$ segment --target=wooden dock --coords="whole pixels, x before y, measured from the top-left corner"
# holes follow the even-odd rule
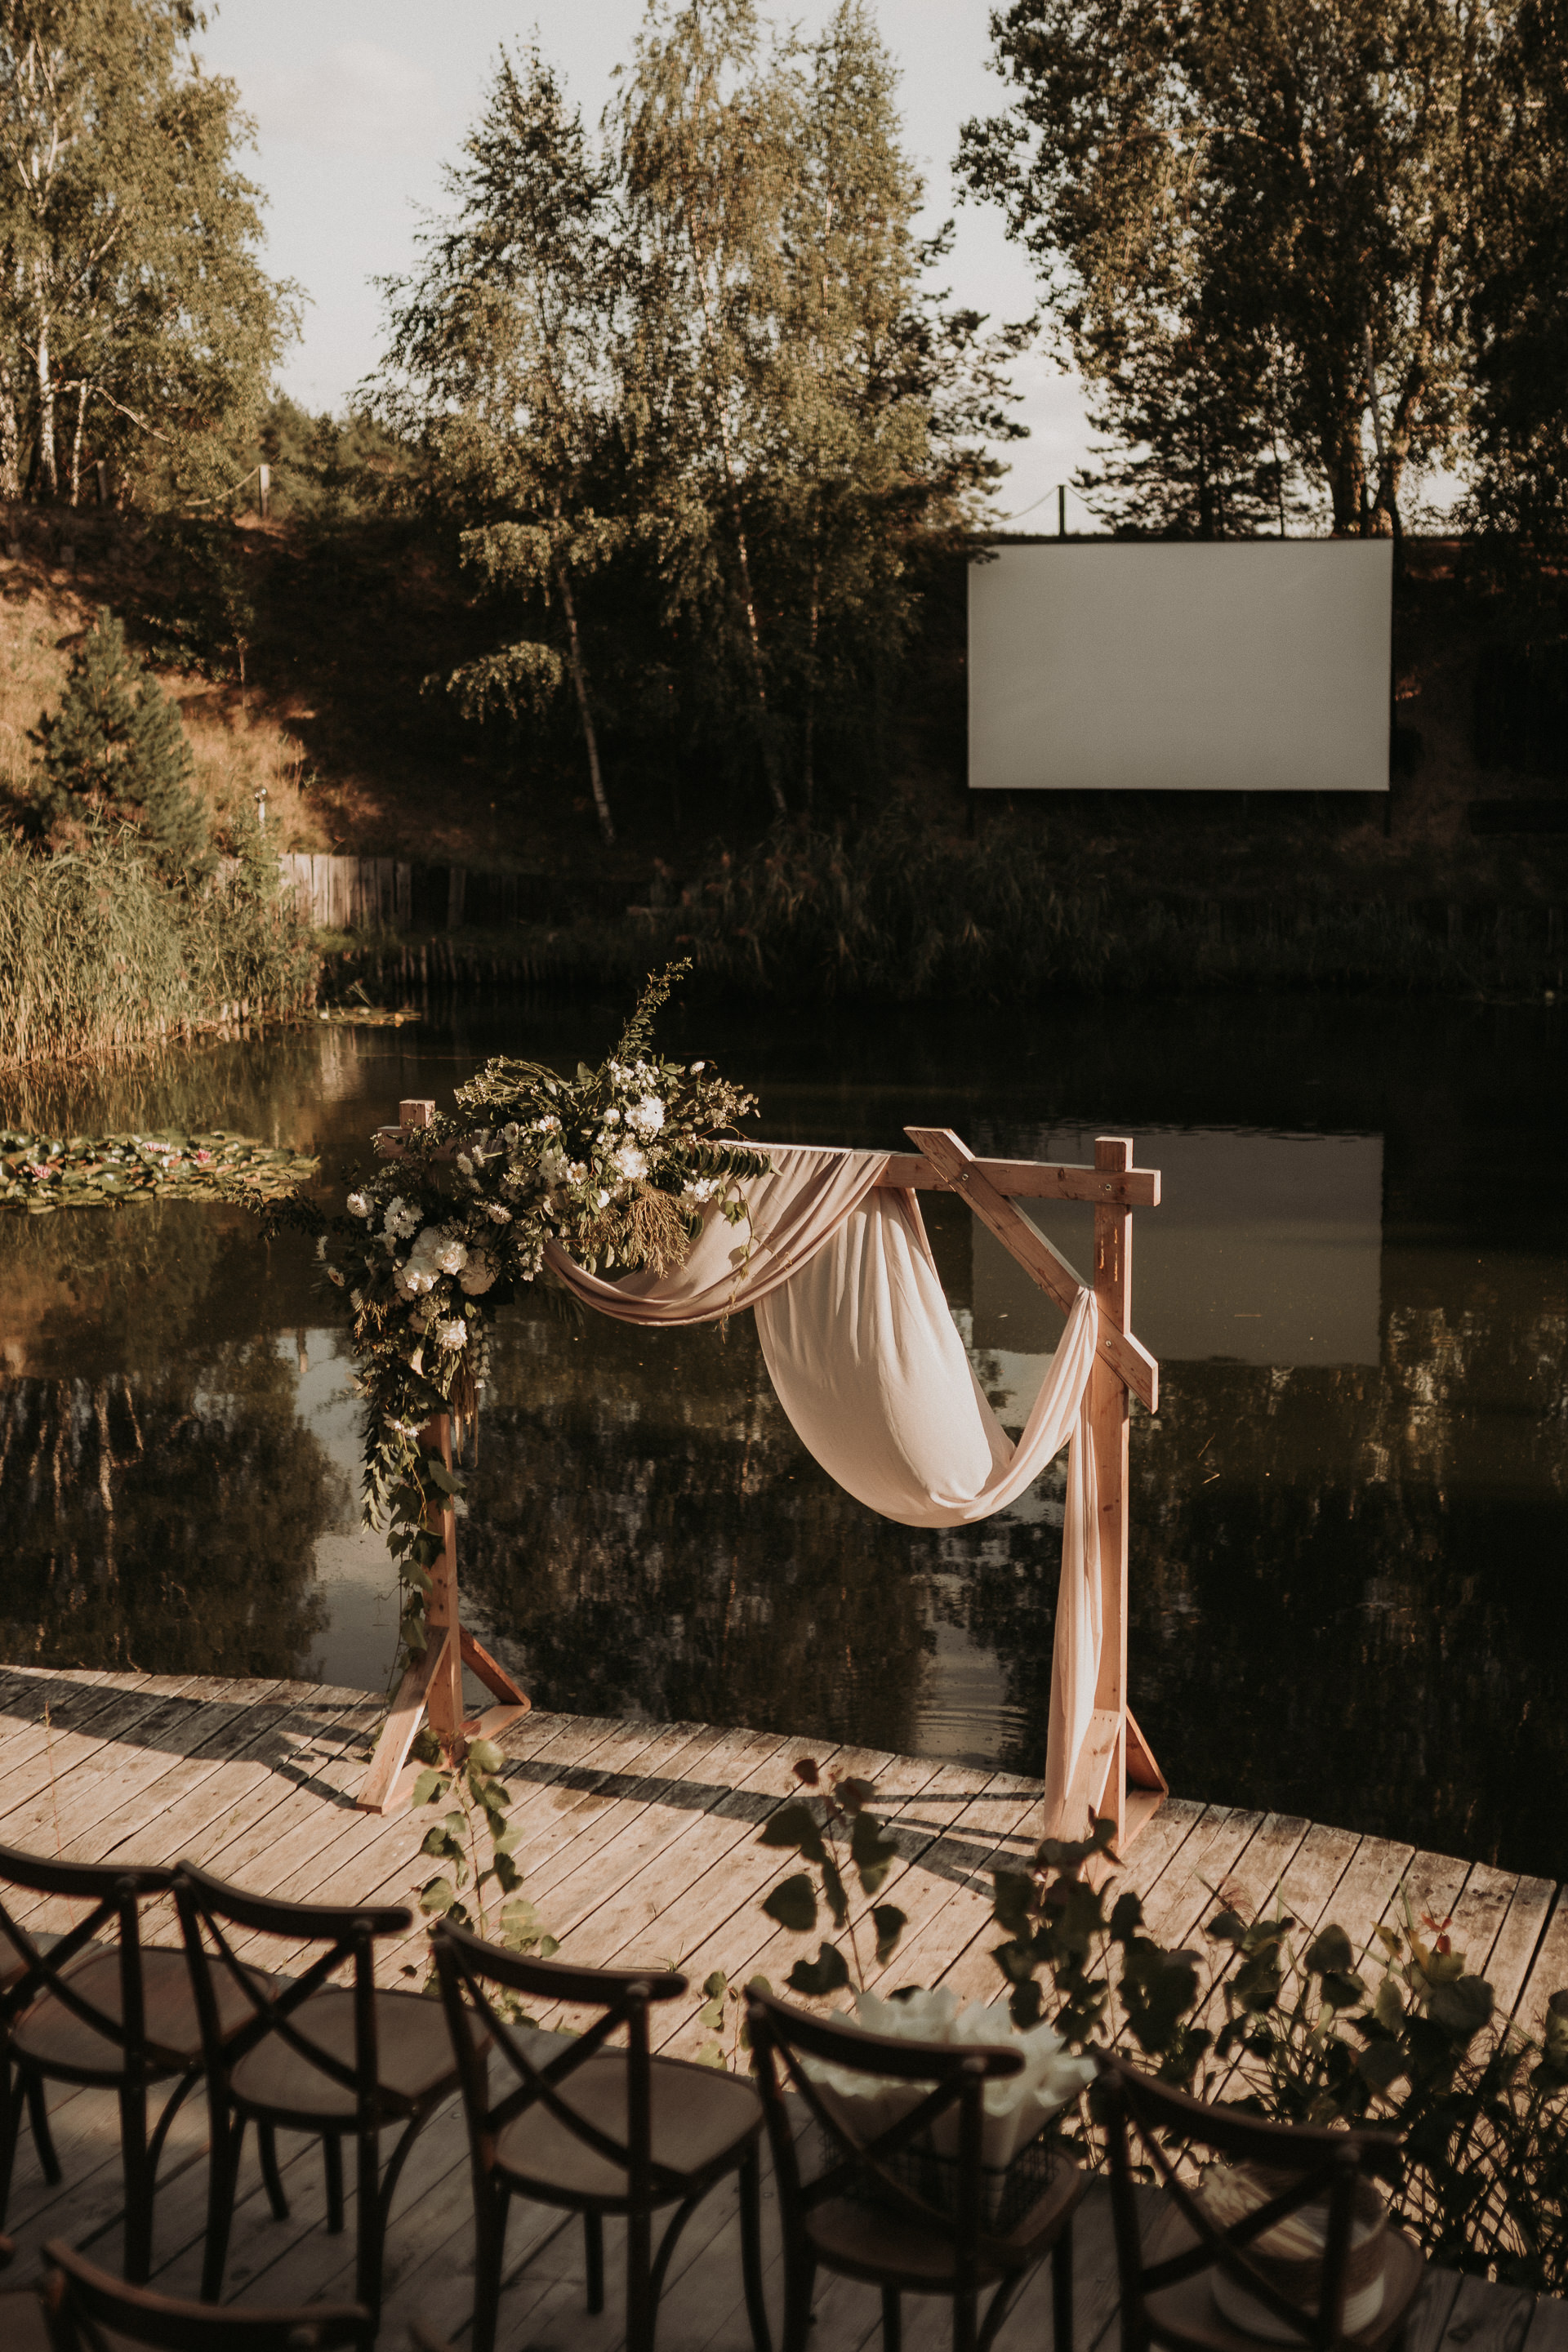
[[[910,1917],[888,1984],[950,1982],[963,1996],[996,1996],[989,1872],[1028,1856],[1039,1831],[1041,1784],[1014,1776],[764,1733],[538,1714],[504,1737],[526,1890],[572,1959],[677,1966],[699,1985],[710,1970],[783,1980],[804,1942],[774,1928],[757,1903],[784,1858],[755,1842],[763,1819],[795,1786],[791,1765],[802,1754],[875,1781],[901,1856],[884,1891]],[[186,1854],[251,1888],[305,1900],[409,1901],[433,1866],[417,1854],[426,1818],[367,1816],[353,1805],[382,1705],[363,1692],[290,1684],[0,1667],[0,1843],[79,1860],[170,1863]],[[1493,1984],[1502,2011],[1538,2029],[1549,1993],[1568,1981],[1568,1915],[1558,1886],[1299,1820],[1172,1799],[1134,1846],[1124,1877],[1140,1891],[1151,1932],[1171,1946],[1194,1936],[1215,1899],[1258,1907],[1276,1892],[1305,1927],[1336,1919],[1360,1946],[1405,1887]],[[471,2294],[471,2207],[462,2121],[449,2105],[417,2142],[393,2209],[384,2345],[403,2347],[411,2316],[464,2344]],[[49,2101],[65,2180],[47,2189],[25,2131],[7,2226],[19,2245],[14,2284],[58,2234],[119,2265],[120,2171],[113,2103],[56,2085]],[[353,2234],[327,2236],[319,2159],[305,2141],[282,2142],[292,2217],[273,2222],[254,2170],[244,2178],[226,2292],[248,2301],[350,2294]],[[509,2239],[501,2345],[611,2352],[621,2343],[617,2289],[601,2320],[585,2315],[579,2228],[540,2208],[521,2207]],[[744,2352],[733,2197],[717,2195],[683,2237],[660,2319],[660,2352]],[[1434,2273],[1409,2352],[1453,2352],[1495,2336],[1500,2352],[1568,2352],[1568,2306]],[[160,2179],[156,2282],[173,2293],[195,2293],[205,2214],[205,2114],[194,2098],[175,2126]],[[1093,2193],[1079,2222],[1077,2352],[1114,2347],[1115,2295],[1104,2201]],[[871,2290],[826,2282],[817,2300],[816,2352],[855,2352],[878,2341],[879,2305]],[[1048,2294],[1042,2277],[1006,2323],[1003,2348],[1049,2343]],[[945,2341],[943,2306],[911,2302],[905,2320],[909,2352]],[[422,1934],[384,1954],[384,1981],[406,1986],[425,1973]],[[667,2050],[691,2055],[706,2038],[693,2002],[672,2005]],[[66,1906],[17,1905],[33,1926],[65,1927]],[[176,1942],[173,1912],[149,1921],[150,1941]]]

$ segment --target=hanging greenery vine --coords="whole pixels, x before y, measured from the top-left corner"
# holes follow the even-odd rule
[[[310,1203],[290,1203],[288,1221],[311,1226],[327,1277],[346,1294],[353,1313],[358,1389],[366,1407],[363,1449],[365,1522],[386,1525],[402,1581],[404,1656],[423,1651],[430,1572],[440,1554],[439,1514],[461,1499],[462,1482],[423,1435],[437,1414],[472,1412],[487,1373],[494,1311],[527,1286],[552,1280],[545,1251],[555,1241],[591,1272],[664,1274],[683,1261],[712,1204],[737,1224],[745,1220],[742,1181],[770,1171],[768,1156],[735,1139],[731,1129],[755,1108],[754,1098],[704,1063],[675,1064],[654,1051],[653,1019],[689,965],[682,961],[650,978],[615,1049],[603,1064],[566,1078],[542,1064],[496,1057],[456,1093],[457,1108],[426,1128],[402,1129],[387,1161],[349,1192],[344,1213],[330,1220]]]

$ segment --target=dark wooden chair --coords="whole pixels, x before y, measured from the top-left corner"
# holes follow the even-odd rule
[[[626,2342],[629,2352],[652,2352],[661,2289],[679,2233],[701,2200],[728,2173],[738,2173],[745,2298],[758,2352],[771,2352],[762,2290],[760,2214],[761,2105],[752,2086],[718,2070],[650,2055],[649,2008],[687,1995],[687,1979],[673,1972],[602,1969],[520,1957],[442,1920],[432,1930],[437,1966],[459,2068],[468,2128],[476,2211],[474,2352],[494,2352],[506,2220],[513,2196],[580,2211],[584,2219],[589,2311],[604,2305],[603,2218],[624,2215],[627,2227]],[[510,2024],[488,1989],[492,1985],[535,2000],[597,2010],[597,2019],[567,2042]],[[470,2029],[477,2015],[510,2069],[510,2084],[493,2100]],[[653,2252],[652,2217],[673,2205],[677,2209]],[[626,2047],[605,2046],[624,2024]]]
[[[214,2352],[214,2347],[234,2347],[234,2352],[332,2352],[332,2347],[369,2347],[374,2340],[374,2321],[363,2305],[318,2304],[271,2309],[195,2303],[121,2283],[85,2260],[60,2240],[46,2244],[47,2294],[54,2332],[54,2352],[118,2352],[126,2341],[160,2348],[158,2352]]]
[[[204,2068],[203,2032],[184,1953],[142,1946],[140,1929],[140,1904],[171,1891],[173,1873],[154,1867],[80,1864],[0,1847],[0,1883],[89,1905],[88,1914],[65,1934],[30,1934],[0,1902],[0,2025],[5,2058],[5,2108],[0,2117],[0,2221],[6,2210],[23,2108],[28,2109],[46,2180],[58,2184],[61,2174],[47,2126],[44,2085],[50,2080],[114,2090],[118,2096],[125,2190],[124,2265],[127,2277],[144,2282],[151,2270],[154,2193],[159,2162],[174,2117]],[[230,1997],[219,2004],[214,2028],[219,2042],[242,2021]],[[173,2085],[149,2136],[149,2093],[161,2084]]]
[[[900,2352],[902,2294],[940,2295],[952,2300],[954,2352],[987,2352],[1029,2270],[1051,2253],[1056,2343],[1072,2344],[1071,2221],[1086,2184],[1078,2168],[1059,2154],[1044,2158],[1027,2181],[1037,2191],[1016,2219],[987,2219],[981,2155],[985,2085],[1022,2072],[1022,2055],[1002,2046],[921,2044],[804,2013],[767,1995],[752,1994],[747,2004],[752,2041],[766,2114],[784,2232],[785,2309],[784,2352],[805,2352],[816,2273],[820,2266],[882,2289],[884,2352]],[[904,2119],[861,2142],[825,2103],[802,2062],[808,2057],[855,2073],[929,2086],[929,2094]],[[916,2146],[931,2124],[956,2110],[958,2156],[951,2169],[951,2197],[933,2203],[934,2181]],[[820,2136],[821,2166],[805,2179],[797,2127],[809,2117]],[[792,2113],[785,2088],[797,2091],[804,2112]],[[981,2291],[995,2288],[982,2319]]]
[[[57,2339],[49,2325],[47,2308],[43,2295],[37,2287],[22,2290],[0,2291],[0,2341],[8,2352],[58,2352]],[[0,2269],[7,2266],[14,2257],[15,2250],[12,2241],[0,2235]]]
[[[326,2153],[329,2231],[344,2227],[342,2142],[353,2140],[357,2165],[356,2298],[379,2318],[384,2231],[396,2184],[415,2137],[435,2106],[457,2086],[458,2072],[440,2005],[417,1994],[375,1989],[373,1960],[376,1939],[406,1934],[414,1920],[405,1906],[342,1907],[254,1896],[185,1862],[174,1873],[175,1895],[201,2021],[210,2115],[210,2189],[202,2294],[216,2302],[221,2292],[246,2125],[257,2121],[264,2174],[274,2212],[280,2218],[289,2210],[272,2150],[272,2134],[282,2127],[321,2137]],[[234,1929],[323,1948],[300,1974],[289,1979],[264,1978],[237,1957],[230,1938]],[[391,2125],[403,2127],[384,2172],[380,2161],[380,2135]],[[328,1981],[342,1967],[353,1970],[347,1987]],[[236,2004],[244,2006],[245,2021],[236,2028],[228,2021]],[[484,2039],[475,2023],[475,2052]]]
[[[1228,2320],[1215,2302],[1215,2274],[1223,2274],[1260,2313],[1274,2341],[1319,2352],[1345,2345],[1377,2352],[1401,2342],[1408,2313],[1426,2278],[1426,2265],[1415,2245],[1392,2227],[1382,2239],[1382,2306],[1363,2330],[1347,2336],[1342,2328],[1355,2210],[1371,2179],[1394,2177],[1401,2162],[1400,2142],[1387,2132],[1278,2125],[1200,2101],[1152,2080],[1113,2054],[1102,2055],[1093,2102],[1107,2128],[1124,2352],[1167,2347],[1178,2352],[1258,2352],[1259,2336]],[[1247,2248],[1286,2216],[1319,2200],[1327,2200],[1328,2215],[1318,2307],[1309,2312],[1287,2299],[1247,2255]],[[1197,2147],[1258,2170],[1279,2192],[1235,2223],[1221,2226],[1198,2194],[1187,2151]],[[1184,2225],[1180,2242],[1154,2263],[1144,2259],[1140,2177],[1152,2177],[1175,2204]]]

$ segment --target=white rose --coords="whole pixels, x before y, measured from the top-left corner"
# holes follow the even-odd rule
[[[645,1139],[658,1132],[664,1124],[665,1108],[661,1099],[656,1096],[648,1095],[641,1098],[627,1113],[627,1121]]]
[[[697,1060],[690,1066],[691,1074],[695,1076],[703,1072],[707,1066],[705,1060]]]
[[[357,1218],[367,1219],[372,1213],[372,1203],[364,1193],[356,1192],[348,1196],[346,1205],[348,1212]]]
[[[647,1176],[648,1164],[646,1154],[634,1143],[628,1142],[619,1147],[611,1156],[612,1164],[618,1170],[623,1179],[627,1181],[639,1181]]]
[[[604,1121],[605,1127],[611,1127],[619,1123],[621,1115],[619,1110],[612,1108],[605,1113]]]
[[[455,1351],[463,1348],[467,1341],[467,1325],[461,1318],[453,1318],[448,1319],[437,1321],[435,1326],[435,1337],[438,1345],[444,1349]]]

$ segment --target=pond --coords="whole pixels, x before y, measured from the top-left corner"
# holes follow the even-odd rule
[[[952,1125],[982,1151],[1087,1160],[1095,1133],[1126,1134],[1165,1181],[1162,1208],[1134,1218],[1133,1327],[1163,1362],[1161,1411],[1132,1421],[1131,1696],[1178,1792],[1292,1813],[1557,1877],[1568,1769],[1568,1235],[1561,1007],[1370,1003],[1312,998],[954,1012],[671,1013],[665,1038],[753,1084],[772,1138],[899,1145],[905,1121]],[[547,1707],[757,1726],[1037,1772],[1043,1753],[1061,1510],[1060,1465],[1016,1507],[971,1530],[917,1533],[872,1518],[805,1456],[772,1396],[748,1316],[728,1329],[670,1334],[563,1318],[541,1294],[504,1313],[461,1545],[473,1623]],[[384,1685],[395,1642],[392,1574],[382,1541],[358,1526],[355,1414],[343,1329],[302,1240],[265,1241],[244,1212],[170,1202],[0,1222],[0,1519],[6,1543],[0,1648],[11,1661]],[[13,1084],[0,1119],[52,1130],[222,1127],[320,1149],[339,1182],[403,1096],[442,1097],[490,1051],[595,1061],[616,1036],[620,1006],[479,1005],[413,1029],[314,1029],[83,1085]],[[955,1201],[924,1196],[952,1311],[1005,1423],[1021,1423],[1060,1320]],[[1088,1264],[1089,1212],[1055,1207],[1039,1221],[1079,1266]]]

